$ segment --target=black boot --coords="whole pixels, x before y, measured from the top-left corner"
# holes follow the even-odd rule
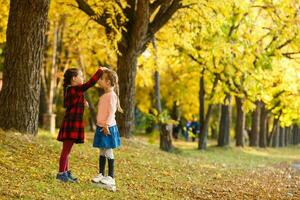
[[[114,177],[114,159],[109,159],[108,157],[108,176],[112,177],[113,179]]]
[[[101,173],[104,177],[105,169],[106,161],[106,157],[101,155],[99,157],[99,173]]]

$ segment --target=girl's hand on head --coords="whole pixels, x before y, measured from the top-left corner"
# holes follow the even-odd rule
[[[106,67],[99,66],[101,67],[99,67],[102,71],[107,70],[109,69]]]
[[[104,135],[109,136],[107,135],[111,135],[109,130],[108,126],[104,126],[102,129],[102,130],[104,134]]]

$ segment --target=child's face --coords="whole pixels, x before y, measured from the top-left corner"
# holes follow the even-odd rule
[[[83,84],[83,75],[82,71],[79,70],[78,73],[78,75],[72,78],[72,81],[73,85],[78,85]]]
[[[99,84],[101,88],[106,89],[110,88],[111,86],[110,81],[109,81],[106,73],[103,73],[103,74],[99,80],[98,83]]]

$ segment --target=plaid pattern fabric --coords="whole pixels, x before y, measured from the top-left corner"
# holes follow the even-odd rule
[[[84,126],[83,122],[84,104],[84,92],[94,85],[98,81],[102,74],[102,70],[100,68],[91,78],[89,81],[81,85],[73,86],[69,86],[65,89],[64,100],[64,106],[66,109],[65,115],[60,128],[57,139],[59,141],[72,140],[76,143],[84,143]]]

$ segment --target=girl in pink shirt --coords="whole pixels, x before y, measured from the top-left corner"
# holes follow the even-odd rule
[[[100,96],[98,104],[97,122],[97,126],[96,131],[94,137],[93,147],[100,148],[99,165],[99,174],[91,180],[95,183],[101,183],[106,185],[115,187],[114,170],[114,160],[113,149],[120,146],[120,138],[118,128],[116,123],[115,116],[116,111],[123,112],[120,106],[119,98],[118,96],[119,92],[118,79],[116,72],[106,69],[101,77],[98,82],[101,88],[106,92]],[[105,173],[106,158],[108,162],[108,176],[105,176],[104,171]]]

